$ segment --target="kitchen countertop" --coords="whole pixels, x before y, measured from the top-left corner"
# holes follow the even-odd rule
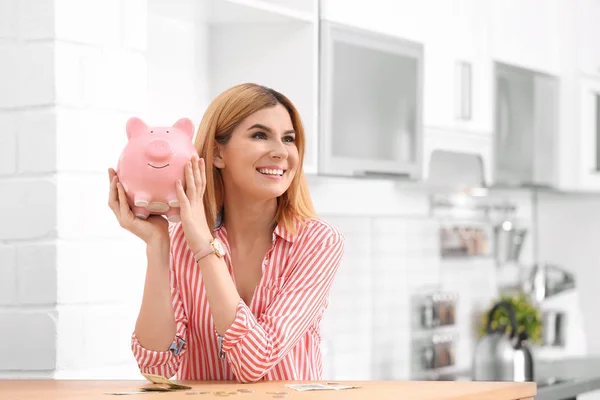
[[[573,398],[580,394],[596,390],[600,390],[600,358],[571,358],[553,361],[537,361],[534,371],[538,384],[546,379],[558,379],[567,381],[545,386],[539,384],[536,400],[557,400]]]
[[[573,399],[582,394],[596,390],[600,390],[600,358],[580,357],[582,358],[570,358],[555,360],[537,360],[534,367],[535,378],[537,385],[537,391],[536,400],[556,400]],[[450,374],[440,378],[442,380],[467,381],[471,381],[471,371],[468,370]]]
[[[189,386],[193,389],[171,392],[145,393],[139,395],[141,399],[184,399],[197,398],[186,394],[198,394],[200,398],[229,397],[226,393],[217,394],[213,392],[232,392],[238,400],[274,398],[299,399],[376,399],[380,400],[395,399],[428,400],[432,399],[451,400],[461,399],[474,400],[533,400],[536,395],[536,385],[532,383],[498,382],[461,382],[383,381],[336,382],[360,387],[355,389],[311,391],[299,392],[283,385],[293,383],[328,383],[324,382],[263,381],[258,383],[244,384],[221,382],[175,381]],[[107,400],[122,397],[105,394],[106,392],[137,391],[140,387],[149,385],[148,381],[115,381],[101,380],[91,381],[69,380],[0,380],[0,398],[10,400],[96,400],[100,399]],[[244,389],[251,392],[237,392]]]

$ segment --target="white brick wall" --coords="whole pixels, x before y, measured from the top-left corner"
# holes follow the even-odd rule
[[[42,376],[55,369],[56,356],[57,317],[55,308],[56,298],[56,250],[54,244],[56,233],[56,206],[57,190],[53,173],[56,168],[55,138],[56,134],[53,111],[55,91],[54,82],[54,45],[48,39],[53,28],[51,1],[36,2],[30,1],[2,0],[0,4],[0,134],[0,218],[0,356],[0,370],[10,375],[26,375],[25,371],[35,371],[35,376]]]
[[[144,253],[140,243],[119,228],[107,206],[107,167],[114,167],[126,140],[124,126],[128,115],[143,115],[147,96],[146,63],[142,52],[146,45],[146,0],[89,2],[58,0],[1,0],[0,6],[0,120],[0,188],[1,198],[2,221],[0,228],[0,376],[64,376],[125,361],[131,366],[129,340],[141,294]]]
[[[18,154],[17,147],[17,116],[12,113],[0,113],[0,131],[3,133],[0,136],[0,176],[11,175],[15,174],[17,170],[17,158]]]
[[[0,245],[0,306],[16,304],[17,300],[17,263],[16,250],[15,246],[9,245]]]

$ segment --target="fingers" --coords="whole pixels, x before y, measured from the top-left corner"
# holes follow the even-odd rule
[[[183,188],[182,182],[179,180],[177,180],[176,185],[176,195],[179,202],[180,208],[182,212],[186,211],[189,207],[189,201]]]
[[[108,204],[111,209],[115,214],[118,218],[119,216],[119,202],[117,186],[118,178],[117,176],[113,175],[111,178],[109,193]]]
[[[122,220],[124,216],[128,215],[128,213],[131,213],[124,189],[121,183],[117,181],[118,201],[119,205],[118,209],[119,213],[119,219],[120,223],[124,223],[123,222]]]
[[[193,156],[186,166],[185,170],[186,190],[186,194],[189,200],[192,201],[196,198],[196,189],[194,173],[193,168],[194,168],[195,160]]]
[[[196,185],[196,191],[198,198],[202,198],[205,190],[206,183],[205,164],[204,160],[196,155],[192,159],[194,180]]]
[[[196,155],[194,155],[192,159],[193,172],[194,180],[196,187],[197,191],[201,189],[202,181],[203,180],[201,175],[200,164],[199,166],[201,159]]]
[[[198,162],[199,166],[199,174],[200,176],[198,182],[198,188],[200,196],[203,196],[206,186],[206,169],[205,160],[201,157]]]

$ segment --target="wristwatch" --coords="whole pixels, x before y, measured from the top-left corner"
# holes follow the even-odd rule
[[[209,255],[214,253],[218,258],[223,258],[226,253],[225,247],[219,238],[215,238],[210,242],[209,246],[204,247],[194,254],[194,257],[197,263],[203,258]]]

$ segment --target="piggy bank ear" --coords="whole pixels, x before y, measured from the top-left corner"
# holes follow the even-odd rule
[[[191,138],[192,138],[194,130],[194,126],[190,119],[186,118],[181,118],[172,126],[182,131],[185,135],[190,137]]]
[[[148,126],[140,119],[136,117],[131,117],[127,122],[126,126],[126,130],[127,136],[129,140],[142,134],[148,130]]]

